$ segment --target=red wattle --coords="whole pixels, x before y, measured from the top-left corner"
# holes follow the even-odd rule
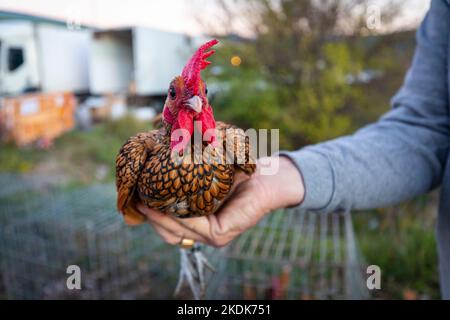
[[[171,143],[170,145],[172,150],[177,151],[183,151],[189,143],[194,131],[193,116],[192,112],[185,110],[179,110],[177,120],[172,126],[171,139]]]
[[[206,131],[211,129],[215,129],[216,125],[211,106],[207,106],[209,107],[203,109],[201,113],[197,116],[196,121],[200,121],[202,125],[201,130],[202,128],[202,137],[204,136]],[[206,141],[214,146],[216,141],[216,136],[215,131],[211,131],[213,132],[209,132],[208,136],[211,138]]]
[[[174,124],[175,119],[168,107],[165,107],[163,111],[163,120],[172,125]]]

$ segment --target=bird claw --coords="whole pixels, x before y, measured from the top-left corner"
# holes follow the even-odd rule
[[[194,245],[194,247],[187,249],[180,248],[181,261],[181,265],[180,269],[179,278],[174,294],[175,298],[179,294],[182,287],[186,280],[195,300],[203,299],[206,291],[205,272],[206,268],[214,272],[216,271],[201,251],[201,247],[198,245]]]

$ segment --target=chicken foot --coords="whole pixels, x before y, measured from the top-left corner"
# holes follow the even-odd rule
[[[193,295],[195,300],[203,299],[206,291],[205,270],[207,268],[214,272],[216,271],[202,252],[200,244],[195,244],[192,248],[188,249],[180,248],[180,268],[179,279],[175,291],[174,296],[177,296],[186,281]]]

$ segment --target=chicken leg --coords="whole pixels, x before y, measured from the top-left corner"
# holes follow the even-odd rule
[[[195,243],[193,247],[188,249],[180,248],[180,270],[178,283],[175,290],[174,296],[178,296],[184,283],[187,282],[195,300],[203,299],[205,295],[206,289],[205,272],[206,268],[214,272],[216,271],[209,262],[201,250],[201,245]]]

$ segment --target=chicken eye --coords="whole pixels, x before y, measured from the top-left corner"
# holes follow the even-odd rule
[[[209,94],[208,93],[208,89],[206,85],[205,86],[205,95]]]
[[[174,87],[170,87],[169,92],[169,96],[170,94],[171,99],[175,99],[176,97],[176,91]]]

